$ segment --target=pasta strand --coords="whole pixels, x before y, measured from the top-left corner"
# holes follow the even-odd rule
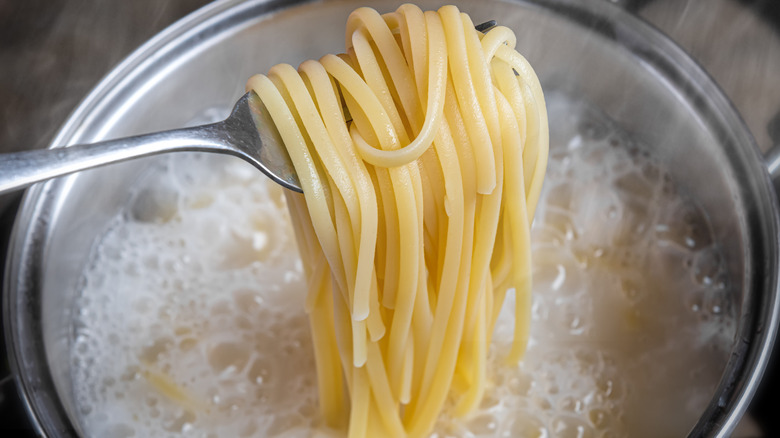
[[[316,364],[321,421],[329,428],[346,430],[348,437],[424,437],[430,434],[448,397],[454,397],[454,415],[464,416],[478,406],[487,386],[487,355],[497,318],[507,293],[515,292],[515,327],[512,347],[505,355],[509,361],[521,360],[529,337],[531,298],[530,228],[546,168],[549,138],[545,102],[540,83],[528,61],[514,50],[517,38],[510,29],[498,26],[483,35],[475,30],[470,17],[451,5],[425,12],[408,3],[383,16],[369,7],[356,9],[346,21],[345,53],[303,62],[297,70],[284,63],[249,79],[246,87],[259,95],[279,131],[301,182],[303,194],[287,193],[287,201],[310,290],[303,305],[308,314]]]

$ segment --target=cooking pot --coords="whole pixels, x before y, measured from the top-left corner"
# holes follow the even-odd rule
[[[706,73],[670,40],[620,7],[603,0],[562,0],[502,1],[457,2],[477,22],[495,19],[517,32],[518,48],[533,64],[546,90],[596,106],[635,138],[648,145],[673,176],[709,215],[716,241],[721,242],[727,270],[733,279],[738,322],[732,349],[720,383],[707,408],[690,432],[690,436],[728,436],[744,413],[765,368],[777,328],[778,308],[778,202],[769,171],[780,174],[780,153],[775,149],[764,159],[738,114]],[[381,11],[394,10],[401,2],[390,1],[340,0],[325,2],[256,0],[247,2],[228,0],[213,3],[174,24],[128,57],[91,92],[63,126],[53,143],[54,147],[177,127],[224,114],[242,93],[246,78],[279,62],[297,63],[342,49],[344,25],[350,10],[367,4]],[[72,318],[82,272],[95,241],[130,197],[132,184],[156,161],[156,157],[82,173],[30,188],[23,199],[9,246],[4,287],[5,334],[12,369],[38,431],[45,436],[76,436],[81,428],[70,379],[69,344],[72,340]],[[446,2],[418,1],[422,9],[435,9]]]

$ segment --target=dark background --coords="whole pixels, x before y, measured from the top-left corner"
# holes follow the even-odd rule
[[[129,53],[163,28],[208,2],[200,0],[0,0],[0,153],[46,147],[68,115],[95,84]],[[624,5],[671,36],[709,71],[739,109],[763,151],[780,142],[780,0],[605,0]],[[780,358],[775,357],[748,412],[750,416],[739,435],[743,437],[780,437]],[[10,373],[0,337],[0,435],[17,437],[34,436],[18,397],[12,378],[4,378]],[[21,193],[0,196],[0,268],[4,265],[5,249]]]

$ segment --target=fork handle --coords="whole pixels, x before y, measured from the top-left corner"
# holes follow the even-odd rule
[[[0,194],[27,187],[34,183],[92,168],[136,158],[172,151],[206,151],[231,153],[230,148],[225,145],[225,137],[224,122],[212,124],[140,135],[88,144],[83,144],[49,149],[0,154]]]

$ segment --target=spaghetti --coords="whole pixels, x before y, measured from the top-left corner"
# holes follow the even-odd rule
[[[508,360],[521,360],[528,339],[530,315],[530,227],[547,163],[548,137],[545,103],[540,84],[528,62],[514,50],[515,36],[508,28],[496,27],[484,35],[476,31],[470,18],[452,5],[426,12],[407,4],[384,16],[369,8],[355,9],[346,22],[346,53],[303,62],[298,69],[284,63],[249,79],[247,88],[255,91],[267,107],[290,154],[305,193],[286,193],[310,290],[305,303],[315,348],[321,415],[327,427],[347,429],[350,437],[421,437],[429,434],[449,395],[454,398],[456,414],[466,414],[480,402],[485,386],[485,363],[493,328],[507,291],[515,289],[515,334]]]

